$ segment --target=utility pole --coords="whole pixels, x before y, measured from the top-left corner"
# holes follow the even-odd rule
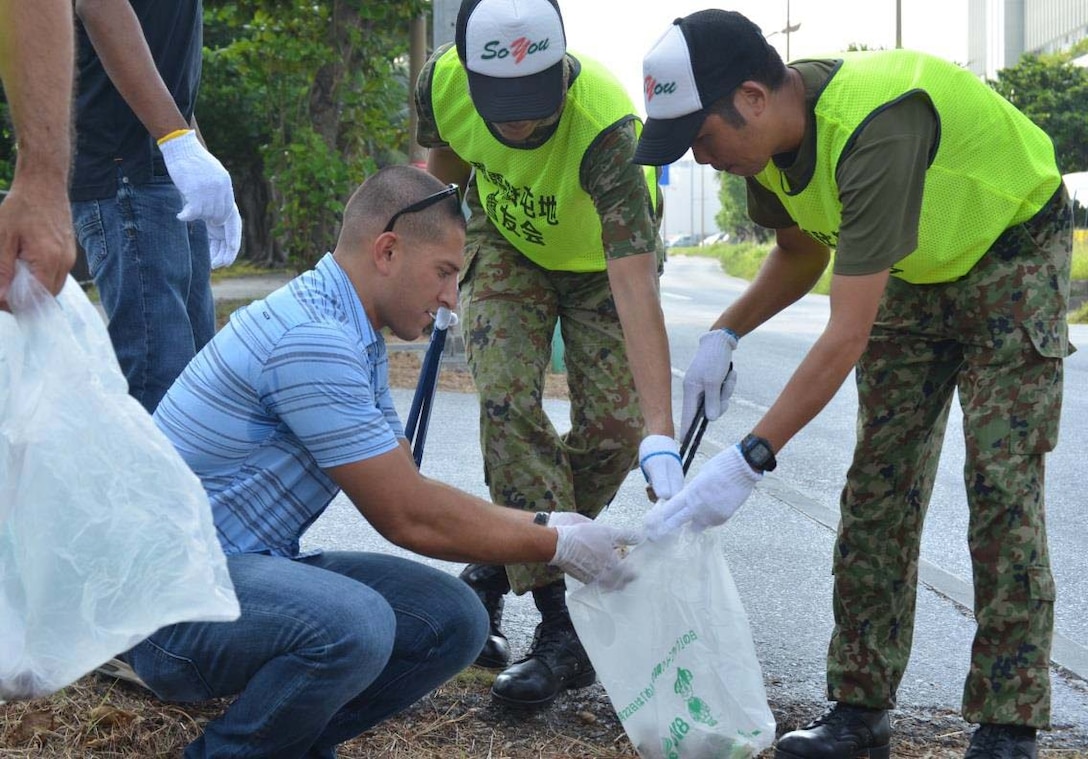
[[[418,116],[415,108],[413,92],[416,80],[427,58],[427,17],[422,15],[411,20],[410,24],[409,67],[408,107],[409,113],[409,162],[418,165],[423,165],[426,161],[426,150],[419,145],[416,140]]]
[[[896,49],[902,49],[902,0],[896,0]]]
[[[701,165],[699,166],[700,180],[700,233],[699,238],[700,244],[706,236],[705,229],[705,216],[706,194],[705,181],[706,173]]]
[[[432,49],[436,49],[444,44],[453,42],[455,37],[455,24],[461,0],[433,0],[432,5]]]
[[[688,161],[689,178],[689,228],[691,236],[695,234],[695,203],[694,174],[696,165],[695,161]]]
[[[790,52],[790,37],[792,33],[790,22],[790,0],[786,0],[786,26],[784,31],[786,38],[786,60],[788,63],[791,59]]]
[[[784,34],[786,38],[786,54],[785,59],[787,63],[790,61],[790,35],[800,29],[801,23],[793,24],[790,23],[790,5],[789,0],[787,0],[786,17],[786,26],[782,29],[772,31],[764,37],[768,40],[778,34]]]

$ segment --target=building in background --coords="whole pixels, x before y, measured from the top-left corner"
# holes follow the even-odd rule
[[[460,0],[433,0],[432,7],[432,51],[443,44],[455,42],[455,35],[456,18],[460,5]]]
[[[690,236],[698,242],[719,231],[715,218],[721,207],[717,172],[710,165],[700,165],[689,158],[664,167],[660,185],[664,202],[664,215],[661,229],[662,237],[667,241],[674,240],[682,236]]]
[[[975,73],[988,79],[995,79],[998,71],[1015,65],[1024,53],[1053,53],[1067,50],[1079,41],[1088,37],[1088,0],[969,0],[968,13],[968,68]]]

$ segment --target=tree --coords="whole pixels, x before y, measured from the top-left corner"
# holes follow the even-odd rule
[[[407,159],[409,87],[406,58],[409,22],[425,10],[425,0],[397,0],[378,4],[361,0],[207,0],[205,7],[206,46],[204,79],[198,111],[202,131],[235,179],[236,191],[246,224],[246,259],[281,265],[286,258],[299,269],[309,268],[334,244],[343,204],[350,193],[375,168]]]
[[[751,221],[747,214],[747,193],[745,180],[741,177],[724,172],[718,172],[717,177],[720,185],[719,196],[721,208],[715,218],[718,228],[729,233],[733,242],[757,241],[764,242],[771,238],[771,232]]]
[[[245,227],[241,258],[269,265],[293,264],[299,270],[309,268],[334,244],[343,204],[351,191],[378,167],[407,160],[409,81],[407,54],[410,22],[431,7],[427,0],[205,0],[204,72],[196,111],[200,128],[212,151],[231,172]],[[0,190],[8,186],[14,169],[14,141],[3,96],[0,91]]]
[[[1049,56],[1024,55],[1015,66],[998,71],[997,81],[991,81],[990,85],[1046,132],[1054,141],[1059,169],[1063,173],[1088,170],[1088,69],[1071,64],[1071,53]]]

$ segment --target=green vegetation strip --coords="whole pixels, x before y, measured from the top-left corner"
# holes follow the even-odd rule
[[[727,243],[721,243],[703,247],[671,248],[668,255],[686,255],[718,259],[725,274],[750,281],[753,279],[771,249],[772,244],[746,243],[733,244]],[[1073,281],[1088,281],[1088,238],[1079,233],[1074,243],[1071,277]],[[827,269],[812,290],[813,293],[828,295],[830,290],[831,265]],[[1088,323],[1088,302],[1072,312],[1067,316],[1070,323]]]

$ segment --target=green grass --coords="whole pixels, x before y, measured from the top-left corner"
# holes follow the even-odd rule
[[[724,272],[731,276],[751,280],[755,276],[771,248],[771,244],[743,243],[719,243],[708,246],[671,248],[668,255],[682,255],[718,259]]]
[[[1088,234],[1088,230],[1078,230],[1074,240],[1071,279],[1076,280],[1088,280]]]
[[[1071,271],[1071,278],[1074,282],[1088,280],[1088,230],[1081,229],[1076,231],[1074,236],[1073,257]],[[1068,315],[1068,323],[1088,323],[1088,301]]]
[[[238,309],[248,305],[253,301],[250,299],[219,299],[215,301],[216,321],[216,330],[221,329],[229,320],[231,314]]]
[[[230,266],[211,270],[211,279],[212,283],[224,280],[250,276],[263,276],[284,273],[293,276],[299,272],[288,268],[276,269],[255,265],[249,262],[239,261]]]
[[[670,255],[676,254],[718,259],[724,272],[731,276],[751,281],[755,276],[772,247],[771,243],[762,243],[720,243],[705,247],[691,248],[675,248],[670,250]],[[830,264],[810,292],[826,295],[830,292],[831,265]]]
[[[719,243],[705,247],[673,248],[669,250],[669,255],[684,255],[718,259],[724,272],[731,276],[751,281],[757,273],[773,244],[745,243]],[[1071,279],[1075,281],[1088,280],[1088,230],[1078,230],[1074,240]],[[825,295],[829,294],[832,264],[830,262],[811,292]],[[1068,315],[1069,323],[1088,323],[1088,302]]]
[[[88,299],[92,303],[100,303],[100,297],[96,287],[93,283],[88,282],[82,284],[82,288]]]

